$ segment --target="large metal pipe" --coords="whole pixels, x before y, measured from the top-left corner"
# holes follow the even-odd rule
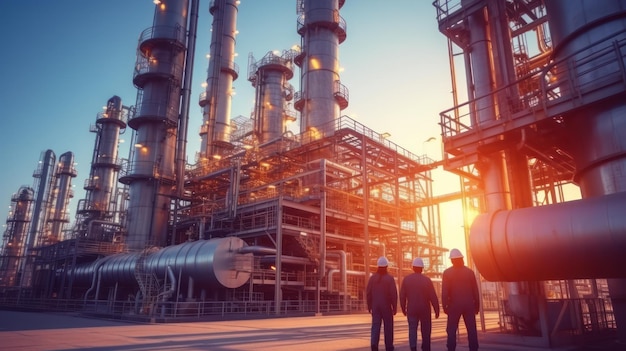
[[[510,211],[502,211],[479,215],[472,225],[470,233],[470,245],[475,263],[484,278],[491,281],[524,281],[562,279],[603,278],[626,278],[626,256],[623,251],[626,246],[626,217],[623,212],[626,207],[626,191],[616,194],[540,207],[527,208]]]
[[[215,287],[238,288],[247,282],[250,277],[252,269],[252,253],[241,254],[246,251],[241,249],[248,245],[242,240],[236,237],[227,237],[208,240],[203,240],[166,247],[148,255],[144,261],[144,271],[154,274],[158,277],[165,276],[169,265],[174,272],[180,272],[181,281],[192,277],[198,287]],[[115,284],[132,285],[137,284],[135,276],[135,266],[141,255],[139,252],[111,255],[105,260],[97,261],[89,265],[77,267],[74,272],[74,286],[90,286],[93,281],[93,275],[101,272],[101,284],[111,286]]]

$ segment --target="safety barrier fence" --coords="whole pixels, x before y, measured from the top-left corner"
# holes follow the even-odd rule
[[[92,300],[86,301],[79,299],[48,299],[5,297],[0,297],[0,309],[16,309],[26,311],[66,312],[75,312],[122,319],[129,318],[165,318],[169,320],[184,319],[202,319],[218,317],[222,318],[261,317],[310,314],[318,313],[360,313],[365,311],[365,301],[351,300],[347,307],[342,300],[321,300],[318,307],[315,301],[282,301],[278,309],[273,301],[167,301],[157,302],[152,309],[145,309],[143,303],[129,300],[125,301]]]

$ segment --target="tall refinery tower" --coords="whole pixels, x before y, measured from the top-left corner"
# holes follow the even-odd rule
[[[311,132],[314,139],[318,133],[332,133],[334,127],[332,122],[340,116],[340,111],[348,107],[348,89],[340,82],[339,71],[339,45],[346,40],[346,21],[339,15],[339,10],[345,2],[344,0],[323,0],[315,1],[299,0],[298,5],[298,32],[301,36],[301,53],[295,59],[296,64],[301,67],[301,73],[300,92],[296,94],[294,106],[301,114],[300,128],[302,132]]]
[[[167,242],[167,232],[171,198],[175,195],[173,188],[176,182],[176,152],[183,78],[185,65],[185,54],[187,46],[188,1],[163,0],[156,5],[153,25],[140,34],[133,83],[139,88],[135,113],[128,121],[128,125],[136,132],[134,150],[127,173],[119,180],[129,185],[128,230],[127,244],[130,249],[139,250],[151,245],[164,246]]]
[[[120,134],[125,130],[129,111],[122,104],[121,97],[113,96],[108,100],[104,110],[96,114],[96,123],[91,129],[96,135],[89,178],[85,182],[84,187],[85,191],[85,199],[80,199],[77,208],[77,236],[94,239],[99,238],[112,240],[115,231],[115,227],[119,228],[121,219],[118,213],[118,176],[122,163],[119,153]]]
[[[23,186],[11,197],[11,210],[7,222],[7,227],[3,235],[2,249],[0,263],[0,286],[7,287],[15,286],[20,282],[20,278],[23,272],[25,261],[24,257],[26,240],[28,233],[28,229],[31,222],[32,208],[34,200],[34,191],[32,188]]]
[[[218,159],[226,150],[232,149],[230,138],[231,130],[231,101],[233,93],[233,82],[238,78],[239,70],[235,62],[235,47],[237,31],[236,25],[239,0],[211,0],[209,6],[213,19],[211,27],[211,39],[209,65],[207,72],[206,91],[201,94],[199,103],[203,110],[203,122],[200,130],[201,144],[200,157],[202,162],[207,162],[214,159]]]

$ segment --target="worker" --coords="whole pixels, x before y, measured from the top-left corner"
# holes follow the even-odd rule
[[[431,279],[422,274],[424,267],[424,261],[420,258],[414,258],[412,265],[413,273],[405,277],[402,283],[400,291],[400,301],[402,312],[407,317],[408,323],[409,344],[411,351],[417,351],[417,328],[421,323],[421,330],[422,342],[421,349],[424,351],[430,351],[432,323],[431,320],[431,305],[434,310],[436,319],[440,314],[439,302]]]
[[[393,318],[397,311],[397,303],[398,297],[397,290],[394,278],[388,272],[388,260],[383,256],[377,260],[377,272],[370,277],[366,288],[366,296],[368,312],[372,315],[371,338],[370,343],[372,351],[377,351],[380,337],[381,323],[384,323],[384,336],[385,350],[390,351],[394,350],[393,341]]]
[[[446,329],[447,335],[447,351],[455,351],[456,347],[456,335],[460,318],[462,315],[467,332],[469,351],[475,351],[479,348],[477,333],[476,320],[475,315],[479,313],[480,305],[480,299],[476,277],[473,271],[464,265],[463,256],[459,249],[454,248],[450,252],[449,257],[452,263],[452,267],[447,268],[443,273],[442,282],[442,295],[441,295],[443,310],[448,316]]]

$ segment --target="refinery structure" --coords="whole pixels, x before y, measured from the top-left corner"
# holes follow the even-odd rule
[[[124,104],[120,97],[112,96],[90,130],[96,135],[90,173],[84,184],[85,198],[79,200],[74,221],[67,217],[72,178],[76,178],[72,153],[65,153],[57,160],[51,149],[43,152],[33,187],[21,187],[13,197],[0,252],[0,300],[2,304],[79,310],[100,315],[165,321],[242,314],[352,313],[365,311],[365,284],[379,256],[386,256],[399,283],[410,271],[413,257],[423,257],[430,277],[437,283],[445,267],[448,249],[442,245],[440,203],[460,199],[466,212],[480,212],[469,228],[468,262],[480,275],[483,311],[498,311],[499,327],[492,334],[532,345],[551,346],[594,337],[626,337],[626,260],[620,251],[626,247],[626,125],[624,97],[626,90],[626,1],[550,0],[435,0],[432,5],[443,40],[447,38],[454,102],[433,121],[440,124],[444,150],[440,160],[414,154],[341,112],[349,105],[349,89],[340,79],[339,47],[348,37],[346,21],[340,14],[345,0],[296,0],[296,31],[301,37],[300,47],[249,58],[244,73],[234,61],[239,0],[212,0],[207,4],[212,18],[210,56],[204,92],[192,96],[191,83],[200,0],[156,0],[153,24],[140,33],[132,81],[138,91],[136,101]],[[251,116],[230,117],[233,81],[247,78],[256,93]],[[462,191],[435,197],[432,187],[433,171],[439,167],[458,176]],[[191,103],[202,107],[201,150],[186,150]],[[119,136],[124,132],[132,135],[130,155],[120,155]],[[564,201],[563,187],[578,186],[582,200]],[[298,133],[286,128],[289,120],[299,123]]]

